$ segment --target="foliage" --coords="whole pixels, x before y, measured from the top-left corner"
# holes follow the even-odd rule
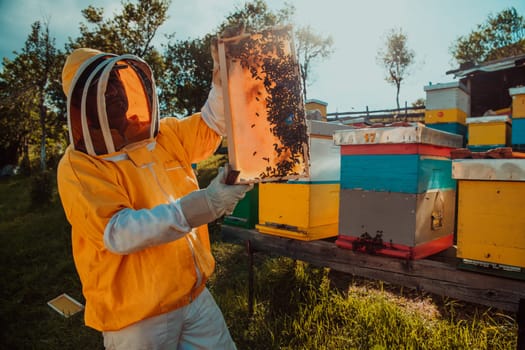
[[[219,27],[217,32],[221,32],[230,28],[243,24],[247,32],[258,32],[268,27],[286,24],[295,12],[295,8],[290,3],[285,3],[283,8],[275,12],[271,11],[264,0],[254,0],[245,3],[243,7],[236,7],[234,11],[228,15],[226,19]]]
[[[412,107],[419,107],[424,108],[425,106],[426,100],[423,98],[419,98],[415,101],[411,103]]]
[[[54,178],[54,173],[45,170],[35,174],[31,177],[31,191],[30,193],[32,206],[36,208],[50,204],[53,198],[54,190],[56,188]]]
[[[386,71],[386,75],[385,80],[396,87],[396,100],[397,108],[400,109],[399,98],[401,83],[409,73],[409,68],[414,62],[415,53],[407,47],[407,37],[401,28],[395,28],[390,30],[386,37],[385,46],[378,51],[377,59],[378,63],[384,67]]]
[[[163,68],[161,54],[152,46],[152,41],[159,28],[167,19],[167,12],[172,0],[139,0],[135,1],[123,1],[121,12],[108,19],[104,19],[104,8],[96,8],[91,5],[81,11],[87,23],[80,23],[80,36],[74,40],[70,38],[70,42],[67,46],[67,51],[81,47],[91,47],[106,52],[118,54],[133,54],[142,58],[152,66],[156,76],[162,76]]]
[[[46,170],[47,163],[46,162],[47,154],[46,150],[48,131],[55,123],[49,123],[47,119],[56,116],[56,114],[49,113],[53,111],[48,107],[53,107],[49,100],[51,82],[59,76],[58,64],[59,54],[55,48],[54,39],[50,37],[48,23],[42,28],[39,21],[34,23],[32,32],[21,54],[26,56],[29,63],[27,67],[30,79],[29,84],[36,99],[37,108],[39,117],[40,145],[40,171]]]
[[[485,22],[478,25],[476,30],[471,31],[468,35],[460,36],[450,49],[452,56],[460,65],[468,63],[475,64],[525,53],[525,18],[519,14],[515,8],[511,7],[502,11],[495,15],[490,14]]]
[[[248,32],[256,32],[268,27],[283,24],[289,19],[294,10],[290,5],[276,12],[271,11],[264,0],[256,0],[245,3],[243,7],[236,7],[234,11],[228,15],[225,21],[212,33],[206,35],[202,38],[179,40],[169,42],[164,53],[165,63],[165,72],[160,84],[162,88],[161,97],[161,114],[166,116],[191,114],[199,110],[206,100],[211,86],[213,63],[210,51],[211,42],[220,32],[223,36],[229,29],[243,25]]]
[[[50,36],[47,22],[36,21],[31,27],[31,31],[22,50],[12,61],[4,58],[3,69],[0,74],[0,167],[9,164],[16,165],[22,159],[25,165],[23,170],[29,173],[34,159],[40,159],[40,169],[44,171],[49,165],[54,166],[67,145],[66,114],[66,106],[61,84],[61,71],[66,56],[55,47],[55,40]],[[81,12],[93,29],[83,22],[80,26],[81,36],[66,45],[68,51],[81,46],[88,46],[116,53],[131,53],[145,58],[158,74],[162,74],[163,64],[162,57],[154,48],[151,42],[159,27],[166,19],[170,0],[140,0],[136,3],[124,2],[122,12],[107,21],[103,17],[103,10],[89,6]]]
[[[283,8],[275,12],[271,11],[264,0],[255,0],[246,4],[241,8],[237,7],[236,11],[230,14],[224,23],[219,27],[219,32],[243,24],[247,32],[257,32],[269,27],[289,24],[295,13],[295,7],[289,3],[285,3]],[[333,40],[331,36],[323,37],[319,35],[315,34],[311,26],[306,26],[295,30],[295,37],[296,51],[300,65],[304,99],[306,100],[307,96],[307,83],[309,80],[313,62],[320,59],[329,57],[332,53]]]
[[[21,53],[17,55],[13,61],[4,58],[4,69],[0,74],[0,85],[1,89],[0,100],[0,126],[0,148],[9,152],[5,160],[6,163],[16,164],[21,157],[30,157],[30,145],[39,144],[40,169],[44,170],[47,165],[47,148],[61,142],[62,129],[63,123],[58,116],[59,107],[56,103],[57,99],[52,97],[57,95],[59,71],[59,62],[61,62],[61,53],[54,47],[54,39],[50,37],[47,23],[43,24],[38,21],[31,26],[31,32],[26,41]]]
[[[16,165],[22,151],[23,142],[28,136],[28,130],[29,118],[24,118],[23,106],[14,103],[10,103],[11,99],[15,91],[5,79],[4,73],[0,79],[0,168],[7,164]],[[5,65],[8,67],[9,63]]]
[[[159,83],[161,88],[160,99],[161,114],[164,116],[173,116],[177,115],[184,116],[197,112],[202,107],[206,100],[211,86],[211,82],[213,63],[210,51],[211,35],[207,35],[202,39],[194,39],[180,40],[168,43],[164,54],[165,66],[165,71],[163,77]]]
[[[332,47],[333,43],[332,37],[330,36],[324,38],[314,33],[313,29],[309,26],[298,28],[295,33],[296,45],[296,49],[300,65],[302,83],[304,100],[307,100],[307,83],[309,80],[313,62],[319,59],[324,59],[330,56],[333,51]]]
[[[217,174],[219,167],[226,166],[227,162],[227,155],[215,155],[197,164],[196,169],[199,185],[200,188],[205,188]]]

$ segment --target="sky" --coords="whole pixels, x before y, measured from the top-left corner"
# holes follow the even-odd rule
[[[449,49],[460,36],[467,35],[485,22],[490,14],[495,15],[504,9],[514,7],[520,15],[525,16],[525,0],[310,0],[287,0],[296,7],[293,25],[298,27],[310,25],[314,32],[323,37],[332,36],[334,51],[330,57],[312,64],[311,80],[307,90],[308,98],[325,101],[329,113],[385,109],[396,108],[395,94],[397,89],[385,81],[385,68],[378,64],[376,58],[379,50],[385,47],[385,36],[392,28],[401,28],[407,37],[407,47],[415,52],[414,63],[401,86],[400,95],[400,104],[409,106],[418,99],[427,97],[423,88],[430,84],[453,82],[454,76],[445,72],[457,68]],[[21,51],[35,21],[48,21],[51,36],[55,38],[57,47],[63,49],[69,37],[77,37],[79,33],[79,23],[84,21],[80,11],[90,5],[104,8],[106,18],[120,11],[121,1],[115,0],[0,0],[0,57],[14,58],[13,51]],[[173,0],[168,13],[169,18],[159,29],[154,42],[159,50],[161,43],[167,43],[166,34],[175,34],[175,39],[194,39],[214,31],[226,17],[244,4],[242,0]],[[284,8],[284,1],[265,0],[272,11]]]

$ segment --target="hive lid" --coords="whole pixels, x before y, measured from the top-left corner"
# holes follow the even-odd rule
[[[466,180],[482,180],[505,181],[525,181],[525,159],[456,159],[452,161],[452,178]]]
[[[375,128],[365,128],[345,130],[335,130],[333,138],[336,145],[355,145],[378,144],[418,143],[428,144],[447,147],[457,148],[462,146],[463,142],[463,136],[426,127],[423,123],[409,123],[409,126],[390,126]]]
[[[507,115],[496,115],[494,116],[488,116],[470,117],[466,118],[466,124],[481,123],[490,123],[501,122],[512,123],[511,118]]]
[[[314,120],[307,120],[307,124],[309,128],[309,134],[312,135],[327,136],[332,137],[333,133],[337,130],[351,129],[352,127],[348,125],[320,121]]]
[[[454,82],[444,83],[440,83],[428,85],[424,87],[424,91],[430,91],[447,89],[458,88],[467,92],[467,88],[464,84],[459,81],[452,81]]]
[[[512,95],[510,96],[525,94],[525,86],[521,86],[517,87],[509,88],[509,95]]]

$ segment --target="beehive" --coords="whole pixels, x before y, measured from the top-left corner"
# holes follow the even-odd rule
[[[451,109],[431,110],[425,109],[425,124],[429,125],[430,124],[454,123],[465,125],[467,114],[463,111],[459,109]]]
[[[525,118],[512,118],[511,144],[513,149],[517,151],[525,151]]]
[[[335,130],[342,129],[350,129],[348,126],[312,120],[308,122],[310,147],[310,163],[309,176],[299,179],[289,180],[285,183],[261,183],[259,190],[259,224],[255,227],[262,233],[275,235],[302,240],[312,240],[336,236],[338,232],[339,190],[340,162],[339,147],[333,143],[332,135]]]
[[[326,102],[315,99],[309,99],[305,101],[305,106],[306,110],[317,110],[321,113],[320,114],[323,119],[323,121],[326,121],[327,113],[327,104]]]
[[[293,45],[291,27],[269,29],[262,32],[218,40],[218,46],[226,119],[229,161],[233,172],[239,173],[236,183],[267,182],[298,178],[308,176],[308,141],[306,120],[299,69]]]
[[[481,267],[489,264],[490,268],[502,271],[521,271],[525,266],[525,217],[521,212],[525,205],[525,159],[454,159],[453,164],[453,176],[458,182],[457,256],[469,264],[482,262]]]
[[[224,223],[228,225],[246,228],[253,229],[258,222],[258,216],[259,184],[254,184],[254,188],[250,191],[245,194],[245,197],[240,200],[237,204],[234,210],[231,214],[224,217]]]
[[[339,183],[323,183],[305,182],[303,183],[261,183],[259,195],[259,223],[255,228],[262,233],[301,240],[312,240],[335,236],[337,235],[338,217]]]
[[[467,148],[478,151],[483,151],[494,148],[510,146],[511,138],[511,130],[512,125],[511,120],[508,115],[499,115],[495,116],[491,116],[471,117],[467,118],[468,134],[468,139]]]
[[[426,93],[426,100],[425,105],[427,110],[437,111],[442,110],[444,111],[449,110],[457,110],[461,111],[466,115],[470,114],[470,96],[467,87],[459,81],[454,81],[456,82],[441,83],[425,86],[424,89]],[[446,120],[450,122],[455,120]],[[455,121],[461,121],[460,119]]]
[[[466,125],[461,123],[455,122],[438,122],[440,123],[435,123],[427,124],[427,127],[446,132],[456,134],[463,136],[464,143],[463,147],[468,138],[468,129]]]
[[[525,151],[525,87],[516,87],[509,89],[509,93],[512,98],[511,114],[512,118],[511,144],[514,149],[518,151]]]
[[[509,93],[512,98],[512,104],[511,111],[513,119],[521,118],[525,118],[525,85],[520,87],[509,88]]]
[[[340,247],[399,257],[416,259],[424,257],[450,247],[453,243],[455,200],[455,182],[451,176],[451,150],[462,146],[462,137],[426,127],[422,124],[409,124],[408,126],[394,127],[372,128],[338,131],[334,132],[334,142],[341,146],[341,180],[339,219],[339,233],[336,243]]]
[[[426,96],[425,124],[429,127],[439,130],[458,134],[464,136],[466,135],[467,129],[465,125],[466,119],[470,112],[470,96],[467,87],[458,81],[454,82],[442,83],[425,86]]]

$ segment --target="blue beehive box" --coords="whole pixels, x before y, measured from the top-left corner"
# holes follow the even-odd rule
[[[398,127],[367,128],[335,132],[333,141],[341,146],[341,181],[339,233],[336,243],[339,247],[369,251],[372,244],[374,253],[406,258],[421,258],[450,247],[453,242],[455,215],[455,196],[456,182],[451,177],[452,165],[450,154],[451,150],[463,146],[462,136],[433,129],[420,124],[412,124]]]

